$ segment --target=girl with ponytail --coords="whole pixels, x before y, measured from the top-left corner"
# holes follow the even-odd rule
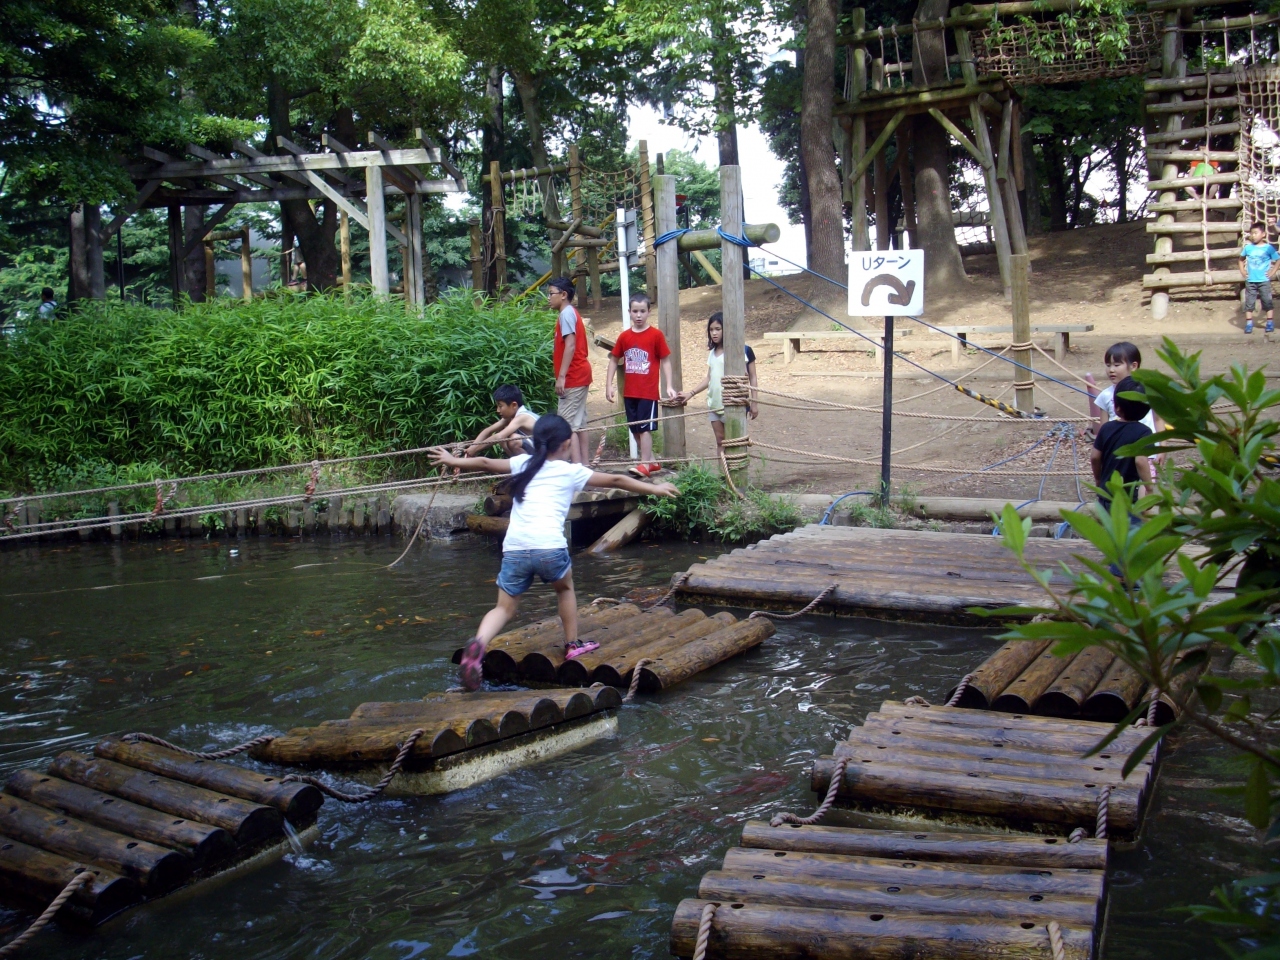
[[[465,689],[478,690],[482,675],[482,661],[489,641],[500,632],[518,609],[519,597],[531,587],[535,575],[554,588],[565,635],[567,660],[598,648],[598,643],[578,641],[576,597],[572,579],[572,566],[563,527],[575,494],[586,487],[617,488],[637,493],[674,497],[679,490],[671,483],[651,484],[623,475],[599,472],[571,462],[573,431],[568,422],[558,415],[544,415],[537,420],[531,435],[535,453],[504,459],[454,456],[442,449],[432,452],[433,463],[447,467],[513,475],[508,488],[513,499],[510,521],[503,545],[503,560],[497,580],[498,594],[496,606],[485,615],[476,634],[463,650],[460,672]]]

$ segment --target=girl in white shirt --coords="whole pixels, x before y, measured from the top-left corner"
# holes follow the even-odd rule
[[[466,690],[477,690],[481,682],[483,658],[489,641],[499,633],[518,609],[520,595],[530,589],[535,575],[554,588],[566,639],[566,660],[598,648],[598,642],[579,643],[577,632],[577,608],[570,557],[563,527],[575,494],[586,487],[618,488],[637,493],[674,497],[680,491],[671,483],[651,484],[622,475],[598,472],[571,462],[573,430],[565,419],[557,415],[542,415],[535,424],[532,437],[535,453],[504,459],[454,456],[442,449],[432,452],[433,462],[448,467],[513,475],[508,488],[513,500],[510,521],[503,545],[503,562],[497,579],[498,593],[496,606],[485,615],[474,638],[464,647],[459,671]]]

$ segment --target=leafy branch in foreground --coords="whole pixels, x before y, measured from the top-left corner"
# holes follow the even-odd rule
[[[1280,701],[1280,637],[1271,625],[1280,602],[1280,484],[1273,475],[1280,391],[1267,389],[1265,374],[1236,365],[1226,375],[1203,376],[1197,354],[1185,355],[1167,338],[1159,354],[1173,374],[1143,369],[1134,374],[1146,393],[1128,395],[1148,402],[1168,428],[1123,449],[1121,455],[1175,454],[1186,458],[1159,473],[1155,491],[1136,500],[1115,476],[1104,492],[1111,506],[1062,512],[1065,520],[1097,553],[1077,557],[1085,569],[1038,570],[1025,554],[1030,524],[1007,505],[998,520],[1004,541],[1044,590],[1048,603],[1037,610],[1007,608],[992,615],[1045,613],[1053,619],[1012,626],[1003,639],[1052,640],[1054,654],[1065,656],[1099,645],[1133,668],[1177,707],[1175,720],[1152,731],[1125,766],[1126,774],[1161,740],[1180,727],[1194,724],[1241,753],[1250,770],[1242,792],[1245,816],[1269,841],[1280,836],[1280,736],[1274,726]],[[1223,944],[1230,955],[1258,960],[1280,957],[1280,873],[1238,880],[1213,892],[1218,904],[1190,909],[1200,919],[1233,928],[1241,941],[1240,949]],[[1231,652],[1251,665],[1246,679],[1206,672],[1213,651]],[[1141,704],[1094,749],[1101,750],[1143,711]]]

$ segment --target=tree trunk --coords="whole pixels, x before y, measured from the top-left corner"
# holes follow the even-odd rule
[[[1022,138],[1023,172],[1024,189],[1020,193],[1020,203],[1024,216],[1025,232],[1028,237],[1042,235],[1043,231],[1038,160],[1034,149],[1035,143],[1031,134],[1023,133]]]
[[[812,227],[813,219],[808,177],[802,150],[797,153],[797,174],[801,221],[804,229],[806,255],[812,248],[813,240]],[[795,62],[797,70],[803,75],[806,64],[803,47],[795,51]],[[794,24],[796,35],[800,34],[803,27],[803,16],[797,16]]]
[[[1122,223],[1128,221],[1127,192],[1129,179],[1129,172],[1127,168],[1128,158],[1130,154],[1128,136],[1122,136],[1111,155],[1112,162],[1115,173],[1118,192],[1116,223]]]
[[[197,243],[185,259],[183,265],[186,289],[192,302],[204,302],[206,298],[206,287],[207,279],[204,247],[203,243]],[[183,234],[185,243],[190,244],[195,237],[203,236],[206,208],[202,206],[189,205],[183,208],[184,229]]]
[[[1052,232],[1068,229],[1068,188],[1060,144],[1056,140],[1048,139],[1042,145],[1044,163],[1043,170],[1050,200],[1049,227]]]
[[[503,71],[498,67],[489,67],[485,90],[486,113],[482,131],[482,153],[481,174],[487,174],[493,161],[501,161],[503,157],[504,122]],[[486,293],[492,297],[497,291],[497,266],[491,233],[493,217],[491,192],[487,185],[482,185],[482,229],[484,233],[484,280]]]
[[[805,45],[801,118],[801,149],[808,186],[810,204],[808,262],[809,268],[828,277],[841,278],[845,270],[843,212],[842,195],[831,132],[834,94],[834,45],[836,18],[836,7],[833,0],[808,0],[808,27]]]
[[[718,117],[717,141],[720,165],[740,165],[734,99],[734,88],[730,79],[716,83],[716,98]]]
[[[338,221],[333,203],[325,202],[322,206],[324,212],[322,220],[318,220],[307,199],[280,201],[284,236],[294,235],[306,266],[308,289],[323,290],[334,287],[341,268],[340,255],[333,241]],[[290,98],[280,79],[273,77],[268,81],[268,118],[273,145],[277,135],[292,138],[293,132],[290,117]]]
[[[104,270],[101,243],[99,233],[101,227],[100,208],[93,204],[76,204],[69,214],[69,268],[67,304],[79,299],[103,299],[105,295]]]
[[[946,287],[955,285],[966,279],[953,223],[949,173],[951,148],[950,135],[928,115],[919,115],[912,120],[912,149],[915,172],[915,210],[917,241],[925,256],[927,283]],[[928,81],[939,83],[947,77],[945,38],[943,31],[919,31],[913,46],[912,83],[920,87]],[[947,16],[950,0],[920,0],[915,16],[918,20],[935,19]]]

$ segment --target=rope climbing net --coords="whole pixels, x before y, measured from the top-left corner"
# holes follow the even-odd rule
[[[1256,222],[1274,224],[1280,217],[1280,100],[1280,68],[1268,66],[1239,71],[1237,77],[1237,95],[1239,107],[1240,131],[1238,150],[1239,189],[1243,209],[1242,222],[1246,225]]]
[[[613,222],[618,209],[638,210],[642,209],[642,180],[639,166],[629,166],[617,171],[602,171],[583,164],[580,190],[583,222],[590,225],[601,226]],[[617,262],[616,244],[599,249],[600,264]]]
[[[979,74],[997,74],[1015,83],[1065,83],[1092,79],[1121,77],[1147,73],[1151,58],[1159,56],[1162,32],[1159,13],[1143,13],[1122,18],[1106,17],[1087,20],[1065,15],[1053,21],[1039,22],[1022,16],[1017,23],[995,25],[974,35],[975,59]]]

